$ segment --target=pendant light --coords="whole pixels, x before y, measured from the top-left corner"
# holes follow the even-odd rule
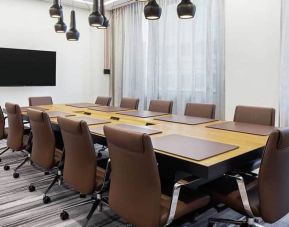
[[[73,10],[72,9],[71,14],[70,28],[69,30],[66,34],[67,40],[72,41],[78,41],[80,35],[76,28],[76,26],[75,11]]]
[[[101,13],[103,16],[103,20],[104,18],[103,24],[97,27],[99,29],[105,29],[109,27],[109,21],[105,16],[104,5],[104,1],[102,0],[100,0],[100,5]]]
[[[50,8],[49,10],[50,16],[50,17],[55,18],[60,18],[62,14],[62,8],[59,3],[59,0],[53,0],[53,4]]]
[[[102,15],[99,11],[98,2],[98,0],[94,0],[93,3],[93,11],[89,16],[89,22],[90,26],[97,27],[102,26],[104,21],[104,17]]]
[[[194,17],[195,15],[196,10],[196,6],[189,0],[183,0],[178,4],[177,9],[177,13],[179,18],[182,19],[190,19]]]
[[[59,21],[55,24],[54,29],[55,27],[55,32],[58,33],[65,33],[67,29],[67,25],[64,23],[63,19],[63,15],[61,15],[61,17],[57,20]]]
[[[146,19],[151,20],[156,20],[160,18],[161,16],[162,11],[161,7],[157,4],[156,0],[150,0],[146,6],[144,8],[144,14]]]
[[[103,18],[104,16],[104,21],[102,25],[97,27],[99,29],[107,29],[109,26],[109,21],[104,15]]]

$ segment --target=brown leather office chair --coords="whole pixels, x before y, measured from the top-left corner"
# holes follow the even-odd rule
[[[236,106],[234,117],[234,121],[237,122],[247,123],[254,124],[258,124],[268,126],[275,126],[275,109],[273,108],[260,107],[248,106]],[[244,167],[245,169],[252,168],[250,169],[255,169],[259,167],[261,160],[262,159],[258,159],[251,162],[253,163],[248,163],[248,165]]]
[[[42,97],[29,97],[29,106],[33,106],[46,105],[51,105],[53,104],[52,97],[48,96],[44,96]]]
[[[132,109],[136,109],[137,111],[139,104],[139,99],[131,98],[122,98],[121,100],[120,107],[125,108]]]
[[[184,115],[188,116],[197,117],[214,119],[215,117],[215,113],[216,105],[212,104],[191,103],[190,103],[187,103],[186,106]]]
[[[111,97],[108,97],[98,96],[95,102],[95,104],[101,105],[104,106],[110,106],[111,101]]]
[[[124,219],[134,226],[143,227],[153,227],[162,226],[170,224],[173,220],[200,208],[204,207],[209,203],[210,199],[207,195],[197,193],[192,190],[187,194],[181,194],[186,200],[179,200],[180,189],[185,185],[192,183],[184,180],[180,180],[175,184],[172,198],[161,193],[161,184],[155,155],[150,138],[147,134],[138,133],[115,128],[107,126],[103,126],[108,145],[111,162],[111,177],[109,193],[109,205],[111,209]]]
[[[172,113],[173,101],[157,100],[151,100],[150,103],[149,107],[149,111],[158,112],[166,113],[170,114]]]
[[[19,105],[11,103],[6,103],[5,106],[7,114],[9,127],[8,130],[7,144],[7,148],[0,154],[2,154],[11,149],[13,151],[21,151],[25,153],[24,158],[19,160],[19,159],[13,161],[5,164],[4,166],[4,170],[9,170],[10,168],[9,164],[14,164],[22,160],[24,164],[27,160],[28,154],[24,152],[29,142],[29,140],[30,136],[26,135],[30,133],[30,128],[24,128],[24,126],[20,108]]]
[[[97,166],[97,159],[92,138],[88,127],[86,121],[75,121],[70,119],[58,117],[57,119],[60,127],[64,143],[65,155],[63,173],[63,181],[76,191],[83,195],[92,195],[92,199],[85,202],[81,202],[80,204],[75,204],[69,207],[64,208],[61,214],[61,218],[64,220],[68,218],[67,210],[88,203],[93,203],[92,209],[87,217],[87,223],[95,210],[101,202],[100,198],[105,186],[106,170]]]
[[[254,217],[259,217],[268,223],[275,223],[289,212],[289,179],[288,175],[289,171],[289,128],[286,129],[276,130],[270,134],[263,155],[259,173],[259,176],[251,173],[244,173],[228,174],[228,178],[223,178],[212,183],[210,187],[213,191],[212,195],[214,201],[223,203],[247,217],[247,221],[238,221],[222,219],[209,219],[209,226],[213,226],[214,223],[222,222],[242,225],[250,223],[254,226]],[[245,177],[249,183],[245,184]]]
[[[38,167],[45,172],[48,173],[56,167],[61,160],[62,156],[62,151],[56,147],[56,142],[54,133],[51,124],[50,119],[47,113],[41,111],[30,109],[28,109],[28,115],[30,123],[32,134],[33,135],[32,142],[32,150],[30,160],[32,165],[34,165]],[[35,190],[34,184],[29,184],[29,191],[31,192]],[[43,200],[46,200],[45,203],[49,202],[51,200],[47,197]],[[19,176],[17,171],[20,167],[14,170],[14,178],[15,172]]]
[[[275,109],[273,108],[256,107],[250,106],[236,106],[234,118],[235,123],[236,122],[240,122],[247,123],[264,125],[271,126],[275,126]]]
[[[32,109],[28,109],[28,115],[31,127],[32,135],[33,135],[32,144],[31,161],[38,166],[45,170],[49,170],[54,167],[56,162],[60,161],[62,155],[62,151],[56,147],[55,137],[48,114],[44,112]]]

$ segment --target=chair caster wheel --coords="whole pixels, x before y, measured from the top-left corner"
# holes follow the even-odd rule
[[[82,198],[86,198],[86,195],[84,194],[80,194],[79,197]]]
[[[69,218],[69,214],[65,211],[62,211],[60,215],[61,220],[67,220]]]
[[[46,196],[43,198],[43,203],[46,204],[50,203],[51,201],[50,197]]]
[[[47,175],[51,174],[47,171],[43,173],[45,174],[43,175]]]
[[[6,171],[10,170],[10,166],[8,165],[4,165],[4,170]]]
[[[16,178],[14,179],[19,178],[19,173],[15,172],[13,174],[13,178]]]
[[[246,223],[244,223],[239,226],[241,227],[250,227],[252,226]]]
[[[209,227],[214,227],[216,225],[214,223],[210,223],[206,226]]]
[[[34,192],[36,190],[34,185],[31,184],[31,186],[30,184],[28,188],[29,192]]]

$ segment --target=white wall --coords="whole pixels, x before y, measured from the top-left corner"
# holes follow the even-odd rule
[[[49,17],[48,10],[51,4],[46,2],[37,0],[0,0],[0,47],[43,50],[53,51],[57,52],[57,87],[0,87],[0,105],[2,105],[7,101],[16,102],[23,106],[28,104],[27,97],[32,96],[37,96],[48,95],[52,96],[55,103],[59,103],[83,101],[93,101],[97,95],[108,95],[109,87],[109,77],[102,74],[103,68],[103,43],[104,31],[97,30],[89,27],[88,20],[89,10],[75,9],[76,15],[77,28],[80,33],[80,40],[77,42],[70,42],[66,40],[65,34],[58,34],[54,32],[54,25],[56,20]],[[64,6],[64,18],[69,28],[70,14],[71,7]]]
[[[280,37],[280,24],[281,4],[281,0],[225,0],[226,20],[226,50],[225,54],[226,64],[225,78],[226,76],[226,120],[232,120],[235,106],[239,104],[275,107],[278,111],[279,73]]]

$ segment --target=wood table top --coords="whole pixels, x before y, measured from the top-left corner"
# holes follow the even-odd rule
[[[149,128],[162,131],[160,134],[151,135],[152,138],[167,135],[175,134],[222,143],[234,145],[238,147],[237,149],[221,154],[199,161],[194,160],[169,153],[159,150],[155,150],[156,152],[175,158],[203,166],[210,167],[227,160],[232,159],[255,150],[264,147],[268,137],[236,132],[222,130],[218,130],[206,127],[207,126],[222,121],[217,121],[209,123],[194,125],[188,125],[169,122],[155,120],[154,117],[148,118],[140,118],[108,112],[94,111],[90,110],[87,108],[79,108],[68,106],[64,104],[57,104],[53,105],[48,105],[40,106],[51,111],[59,111],[71,113],[77,116],[88,116],[92,118],[96,118],[110,121],[111,123],[105,125],[114,124],[128,124],[138,126],[146,126]],[[57,122],[55,118],[50,120],[57,125]],[[103,137],[101,134],[94,134],[98,136]],[[90,126],[91,129],[98,126]]]

